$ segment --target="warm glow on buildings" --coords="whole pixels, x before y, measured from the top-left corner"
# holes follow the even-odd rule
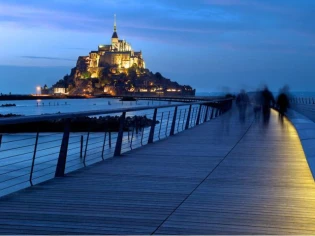
[[[176,92],[178,90],[174,89],[167,89],[167,92]]]
[[[112,35],[111,44],[106,45],[100,44],[97,51],[91,51],[88,56],[79,57],[80,64],[81,63],[86,65],[91,78],[99,78],[103,68],[108,64],[111,65],[116,65],[118,71],[126,73],[127,69],[135,65],[139,68],[145,68],[145,63],[141,51],[134,51],[129,43],[125,40],[121,40],[118,38],[118,34],[116,30],[116,18],[114,24],[114,31]]]
[[[66,89],[64,88],[58,87],[60,88],[56,87],[53,89],[53,93],[56,94],[66,94]]]

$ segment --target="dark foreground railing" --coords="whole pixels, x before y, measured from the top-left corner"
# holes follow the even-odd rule
[[[167,137],[200,124],[216,117],[231,108],[232,100],[227,99],[208,102],[199,102],[184,104],[156,106],[124,109],[106,110],[60,114],[6,118],[0,119],[0,196],[10,193],[55,177],[61,177],[70,172],[114,156],[119,156],[124,152]]]

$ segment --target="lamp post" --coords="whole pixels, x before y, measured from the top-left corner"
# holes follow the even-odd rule
[[[37,97],[40,93],[41,87],[39,86],[36,87],[37,93]]]

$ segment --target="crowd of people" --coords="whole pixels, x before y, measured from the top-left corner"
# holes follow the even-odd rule
[[[280,118],[282,118],[290,105],[289,102],[288,87],[286,86],[281,89],[276,99],[275,99],[273,95],[269,90],[266,85],[263,90],[257,90],[254,94],[253,92],[251,98],[243,89],[236,97],[236,104],[238,108],[239,112],[239,116],[241,121],[245,121],[246,113],[247,109],[249,105],[253,105],[254,112],[256,118],[260,117],[261,113],[263,114],[264,122],[268,122],[270,115],[270,109],[273,108],[278,110]]]

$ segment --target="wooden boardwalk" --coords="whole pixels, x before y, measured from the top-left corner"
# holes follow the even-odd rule
[[[118,158],[114,158],[72,173],[64,178],[55,179],[4,197],[0,201],[0,234],[254,234],[315,234],[315,184],[309,169],[296,131],[288,121],[279,122],[277,114],[273,111],[268,125],[263,125],[260,120],[254,120],[252,116],[242,123],[238,120],[238,115],[233,111],[207,123],[178,134],[175,136],[130,152]]]

